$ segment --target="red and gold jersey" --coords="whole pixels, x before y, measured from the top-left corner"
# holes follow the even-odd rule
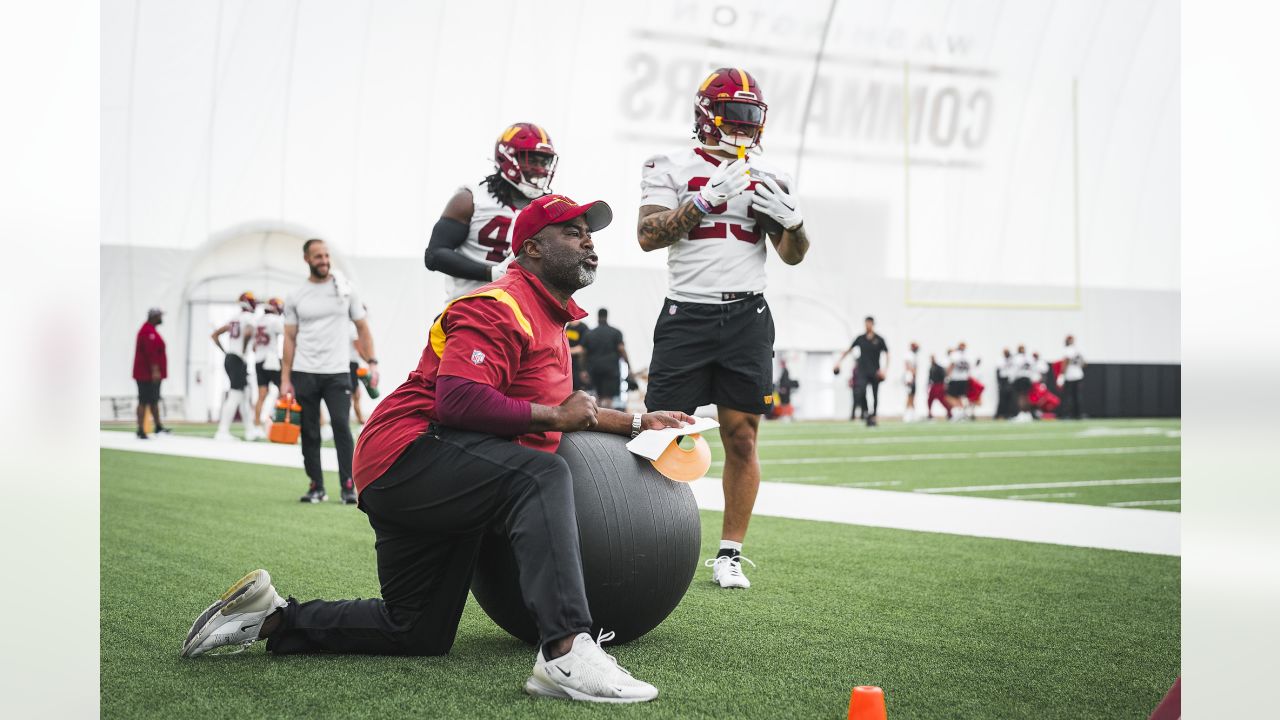
[[[721,293],[763,292],[766,286],[765,265],[767,238],[751,207],[752,192],[758,183],[753,179],[747,191],[714,208],[690,234],[668,248],[669,297],[677,301],[716,304],[725,302]],[[716,156],[701,148],[691,148],[667,154],[654,155],[643,166],[641,205],[655,205],[673,209],[695,197],[721,162],[732,162]],[[768,175],[793,192],[791,178],[749,154],[747,158],[753,178]]]
[[[536,277],[515,262],[502,278],[450,303],[434,323],[418,365],[405,382],[380,402],[360,434],[352,464],[356,488],[362,489],[386,472],[400,455],[435,419],[437,378],[452,375],[488,385],[511,398],[552,406],[558,405],[572,393],[571,364],[564,324],[587,315],[571,300],[567,307],[561,306]],[[546,431],[519,435],[514,442],[537,450],[556,452],[562,433]]]

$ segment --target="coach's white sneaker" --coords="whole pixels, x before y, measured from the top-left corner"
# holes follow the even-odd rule
[[[258,640],[263,621],[275,611],[286,606],[287,602],[275,591],[268,571],[259,569],[251,572],[235,584],[201,614],[193,624],[184,642],[181,653],[182,657],[195,657],[224,646],[239,646],[231,654],[237,653]]]
[[[741,561],[745,561],[754,567],[755,563],[744,556],[740,555],[733,557],[719,556],[705,561],[703,566],[712,567],[712,582],[719,584],[721,588],[739,588],[744,589],[749,588],[751,584],[742,571]]]
[[[226,431],[217,431],[212,439],[219,442],[239,442],[239,438]]]
[[[558,658],[547,661],[544,650],[539,650],[533,673],[524,685],[529,695],[603,703],[632,703],[648,701],[657,697],[659,691],[653,686],[637,679],[619,665],[616,659],[603,650],[601,644],[612,639],[615,633],[602,631],[597,641],[585,633],[577,634],[570,652]]]

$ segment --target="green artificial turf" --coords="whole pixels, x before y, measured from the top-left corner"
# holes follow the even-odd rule
[[[467,607],[452,654],[442,658],[306,656],[270,657],[259,643],[241,655],[181,660],[177,652],[193,618],[243,573],[260,566],[270,570],[280,591],[304,599],[377,595],[372,532],[358,509],[333,503],[306,506],[296,502],[299,470],[113,451],[101,451],[101,713],[107,718],[508,718],[533,717],[754,718],[844,718],[851,686],[870,683],[885,688],[890,718],[1145,718],[1179,673],[1179,558],[759,517],[754,519],[746,551],[760,566],[747,569],[754,585],[749,591],[719,591],[701,568],[685,600],[665,623],[642,639],[612,650],[624,665],[661,689],[659,700],[640,706],[595,706],[526,697],[521,687],[532,665],[533,650],[502,633],[473,603]],[[714,548],[721,515],[702,513],[704,549]]]
[[[765,422],[761,428],[759,450],[764,480],[902,491],[935,490],[968,496],[1103,505],[1117,503],[1149,510],[1180,511],[1180,420],[1161,419],[1038,422],[1025,424],[985,421],[966,423],[886,423],[874,429],[852,422]],[[1161,483],[969,490],[976,487],[1051,483],[1104,482],[1137,479],[1162,479]],[[212,438],[217,426],[211,424],[172,425],[176,434]],[[722,473],[723,451],[716,433],[707,434],[713,453],[712,477]],[[103,429],[133,431],[132,424],[103,423]]]

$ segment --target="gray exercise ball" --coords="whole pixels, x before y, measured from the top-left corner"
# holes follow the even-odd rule
[[[629,642],[652,630],[672,612],[687,591],[699,562],[701,536],[699,511],[688,484],[674,482],[659,474],[648,461],[629,453],[623,436],[591,432],[565,433],[557,451],[571,469],[587,599],[593,620],[592,636],[602,629],[616,633],[613,643]],[[495,532],[484,538],[471,586],[473,595],[487,614],[508,633],[532,645],[540,635],[521,595],[515,561],[507,537]]]

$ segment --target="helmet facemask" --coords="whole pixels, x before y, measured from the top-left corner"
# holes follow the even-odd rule
[[[749,149],[757,148],[761,142],[767,109],[767,105],[758,99],[751,93],[739,92],[735,98],[714,99],[702,98],[696,106],[697,110],[695,132],[705,148],[735,153],[740,146]]]
[[[558,156],[554,153],[535,151],[517,151],[515,155],[516,163],[520,177],[518,182],[513,183],[518,190],[529,199],[535,199],[551,192],[551,184],[558,162]]]

